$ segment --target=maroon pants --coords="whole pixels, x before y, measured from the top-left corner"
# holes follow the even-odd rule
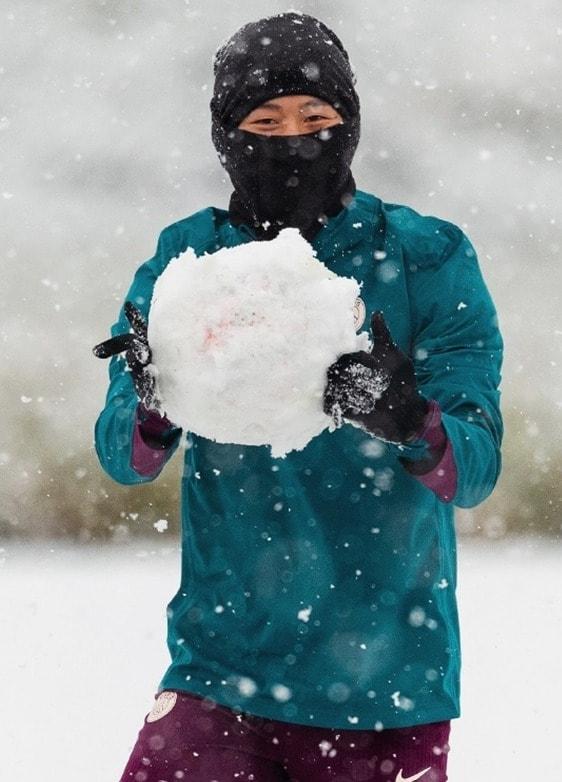
[[[252,782],[415,782],[447,782],[446,773],[450,720],[412,727],[376,730],[346,730],[300,725],[238,713],[207,698],[182,691],[167,690],[157,696],[152,711],[146,717],[120,782]]]

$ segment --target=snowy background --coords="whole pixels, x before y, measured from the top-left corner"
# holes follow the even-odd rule
[[[282,2],[112,0],[4,1],[0,9],[0,205],[2,319],[0,325],[0,615],[9,635],[2,652],[5,721],[0,736],[3,775],[14,782],[117,779],[167,660],[164,641],[165,605],[179,584],[179,553],[177,549],[179,454],[155,484],[129,489],[103,477],[92,448],[93,425],[105,398],[107,365],[92,356],[91,346],[107,337],[136,267],[153,254],[161,228],[207,205],[226,206],[231,189],[210,142],[211,58],[217,46],[245,21],[292,7]],[[459,591],[464,650],[463,718],[453,724],[451,781],[552,778],[560,767],[555,729],[560,699],[561,473],[562,462],[561,261],[562,19],[558,0],[506,3],[481,0],[343,2],[317,1],[295,6],[320,17],[340,35],[355,65],[363,119],[362,139],[352,168],[359,187],[384,199],[457,222],[471,237],[496,305],[506,345],[502,404],[506,426],[503,473],[492,497],[473,511],[456,511],[460,536]]]
[[[1,234],[3,307],[0,337],[0,406],[3,424],[0,445],[0,536],[71,536],[85,542],[102,537],[123,537],[148,530],[159,514],[170,515],[170,536],[178,533],[175,516],[178,458],[161,485],[130,489],[113,484],[101,474],[92,449],[92,429],[106,392],[107,364],[93,357],[90,347],[108,336],[136,267],[153,255],[161,228],[207,205],[226,206],[231,189],[210,141],[211,60],[215,49],[244,22],[291,7],[284,2],[238,2],[96,0],[47,2],[22,0],[2,3],[0,60]],[[459,514],[459,530],[496,538],[515,530],[560,535],[560,470],[562,466],[561,259],[562,19],[558,0],[538,0],[532,4],[462,0],[445,4],[433,0],[358,2],[329,2],[302,2],[297,9],[318,15],[340,35],[357,71],[357,89],[362,102],[362,136],[353,167],[358,185],[387,201],[408,204],[424,214],[434,214],[460,224],[475,244],[486,280],[495,300],[506,345],[502,402],[505,417],[504,472],[493,497],[474,513]]]

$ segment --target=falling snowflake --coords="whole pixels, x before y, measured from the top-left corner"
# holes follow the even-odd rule
[[[397,692],[392,693],[391,696],[394,706],[401,709],[405,711],[411,711],[414,707],[414,701],[400,694],[400,691],[395,691]]]
[[[271,687],[271,691],[273,696],[277,701],[281,702],[285,702],[289,700],[292,696],[292,690],[286,686],[282,684],[276,684]]]

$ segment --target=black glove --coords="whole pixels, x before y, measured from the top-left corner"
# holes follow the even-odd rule
[[[371,316],[371,328],[374,342],[371,352],[361,351],[341,355],[327,370],[328,382],[324,392],[323,408],[325,413],[331,417],[338,428],[342,425],[342,418],[357,422],[371,434],[386,442],[400,444],[414,439],[429,409],[428,401],[417,392],[413,361],[393,341],[380,310]]]
[[[127,363],[130,370],[137,395],[147,410],[152,409],[160,411],[160,403],[155,394],[155,377],[147,366],[151,363],[152,357],[147,336],[147,324],[139,310],[130,301],[126,301],[124,305],[125,314],[132,327],[132,333],[117,335],[97,345],[93,348],[94,355],[100,358],[106,358],[124,352]]]

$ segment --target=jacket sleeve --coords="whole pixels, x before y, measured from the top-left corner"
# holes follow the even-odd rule
[[[455,227],[458,236],[442,262],[411,267],[407,277],[411,304],[413,342],[411,348],[419,390],[426,398],[437,400],[441,409],[441,421],[451,445],[457,474],[456,490],[450,501],[459,508],[475,507],[491,494],[501,471],[501,447],[503,431],[499,389],[504,347],[495,307],[481,273],[475,249],[465,234]],[[423,458],[426,444],[421,440],[408,445],[397,446],[400,460]]]
[[[181,428],[172,426],[162,434],[162,446],[155,451],[154,470],[147,469],[146,462],[141,466],[133,451],[133,444],[139,433],[139,402],[126,361],[123,356],[115,356],[110,359],[109,372],[109,384],[104,407],[95,424],[95,447],[101,466],[110,477],[121,484],[134,484],[150,482],[158,476],[177,448],[181,437]],[[174,253],[173,236],[169,228],[161,232],[154,257],[142,264],[137,271],[124,301],[130,300],[136,305],[147,320],[155,282]],[[111,327],[111,336],[129,332],[130,327],[122,305],[117,322]]]

